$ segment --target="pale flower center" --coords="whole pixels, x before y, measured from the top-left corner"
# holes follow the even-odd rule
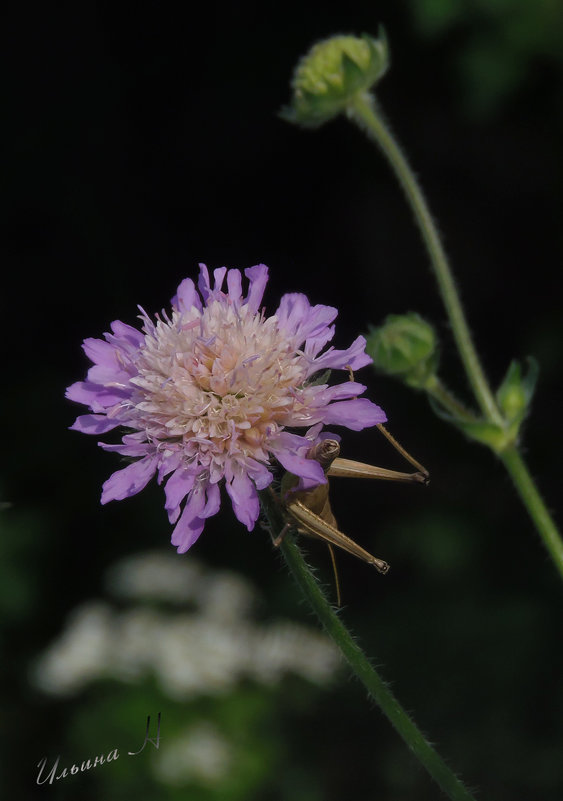
[[[139,428],[144,429],[151,441],[181,448],[187,456],[198,456],[200,462],[222,462],[226,455],[235,452],[262,460],[268,459],[267,442],[301,405],[299,388],[305,380],[307,364],[302,354],[296,351],[298,344],[279,334],[276,317],[265,318],[260,314],[250,314],[246,305],[238,309],[226,300],[211,300],[201,313],[193,307],[189,313],[174,311],[170,320],[159,319],[155,325],[145,320],[145,343],[136,362],[138,374],[131,382],[138,388],[132,399]]]

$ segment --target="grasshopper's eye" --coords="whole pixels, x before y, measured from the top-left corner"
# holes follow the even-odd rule
[[[308,454],[309,458],[314,459],[319,462],[325,471],[329,468],[331,464],[340,454],[340,445],[338,441],[334,439],[326,439],[319,442],[311,448]]]

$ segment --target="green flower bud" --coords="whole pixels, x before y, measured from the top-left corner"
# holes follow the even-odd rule
[[[317,43],[301,60],[296,68],[292,82],[293,96],[291,105],[282,110],[281,116],[288,121],[310,127],[316,127],[342,112],[355,94],[369,90],[386,72],[389,62],[387,40],[381,27],[378,40],[364,33],[361,37],[350,36],[335,36]]]
[[[409,385],[419,388],[424,388],[436,373],[439,359],[438,354],[438,343],[434,328],[416,313],[412,312],[404,315],[389,315],[380,328],[371,328],[367,340],[366,350],[372,358],[376,368],[402,379]]]
[[[534,359],[528,359],[529,367],[528,372],[523,376],[521,366],[516,360],[511,363],[502,383],[497,391],[496,395],[499,406],[504,415],[507,422],[512,423],[520,423],[525,416],[535,390],[539,369]]]

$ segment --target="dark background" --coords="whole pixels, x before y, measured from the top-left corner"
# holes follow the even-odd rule
[[[554,512],[560,485],[561,228],[563,107],[562,11],[558,3],[389,1],[326,8],[324,3],[206,4],[187,14],[166,3],[24,6],[8,31],[5,206],[3,451],[0,586],[3,646],[1,762],[7,797],[129,798],[140,792],[157,798],[430,799],[440,795],[357,683],[344,680],[327,692],[287,678],[269,697],[253,747],[267,740],[264,776],[218,790],[150,784],[140,760],[135,777],[113,773],[111,766],[49,786],[35,786],[36,764],[45,753],[78,759],[97,754],[165,702],[152,685],[136,687],[136,717],[118,709],[129,687],[109,681],[72,700],[51,700],[29,685],[28,667],[62,629],[71,609],[102,592],[100,575],[118,558],[147,548],[171,549],[161,489],[152,486],[130,501],[99,507],[100,484],[117,467],[117,458],[96,448],[95,440],[67,430],[81,409],[64,400],[64,389],[87,371],[80,341],[103,333],[115,318],[134,324],[138,302],[151,314],[168,304],[179,282],[203,261],[211,267],[268,264],[272,273],[264,302],[272,311],[285,291],[304,291],[312,301],[339,306],[338,348],[389,314],[416,310],[436,325],[442,341],[442,375],[459,394],[467,392],[445,318],[411,214],[384,161],[362,135],[341,119],[311,133],[281,122],[276,113],[289,98],[288,80],[298,59],[314,41],[334,33],[387,30],[393,63],[377,94],[422,183],[439,223],[487,374],[497,386],[512,359],[534,354],[541,367],[537,396],[523,436],[531,469]],[[561,583],[499,462],[434,416],[424,397],[366,368],[358,378],[387,413],[391,430],[432,472],[429,488],[335,484],[333,504],[342,529],[393,566],[385,580],[344,554],[339,560],[346,621],[389,680],[399,698],[458,773],[485,799],[560,799],[563,786]],[[262,529],[248,534],[225,505],[191,552],[212,567],[235,569],[261,589],[263,620],[281,616],[314,624]],[[344,434],[345,455],[401,469],[400,460],[375,431]],[[324,548],[305,543],[332,593],[330,569]]]

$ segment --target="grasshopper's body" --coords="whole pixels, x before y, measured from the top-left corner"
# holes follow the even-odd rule
[[[275,542],[279,544],[288,527],[293,525],[300,533],[326,541],[334,563],[334,556],[332,546],[338,547],[372,565],[383,574],[388,572],[389,566],[386,562],[372,555],[339,530],[330,505],[328,482],[308,490],[296,489],[299,479],[291,474],[286,474],[282,480],[281,495],[284,500],[289,522]],[[319,461],[327,476],[358,477],[398,481],[412,483],[428,483],[428,472],[399,445],[383,426],[379,425],[380,430],[399,451],[417,470],[413,473],[404,473],[345,459],[339,458],[340,446],[336,440],[328,439],[323,440],[309,450],[308,457]]]

